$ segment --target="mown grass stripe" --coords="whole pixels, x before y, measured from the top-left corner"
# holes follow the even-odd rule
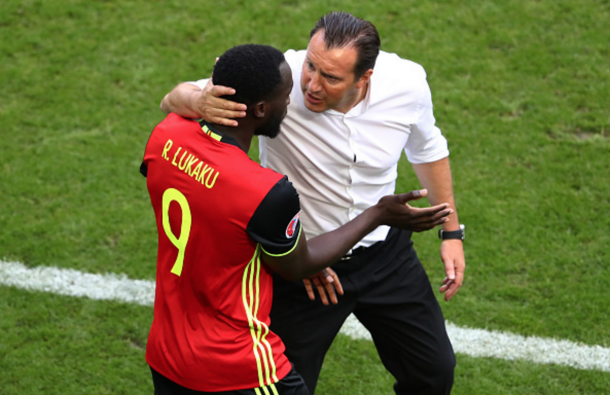
[[[507,360],[524,360],[540,364],[557,364],[584,370],[596,370],[610,372],[610,348],[578,344],[567,340],[523,336],[505,332],[459,327],[448,322],[447,327],[455,352],[475,357],[489,357]],[[0,261],[0,285],[11,286],[23,289],[48,292],[63,295],[101,300],[114,300],[148,306],[152,306],[154,301],[155,285],[153,281],[128,279],[125,275],[109,274],[95,274],[85,273],[75,270],[41,266],[29,269],[21,263]],[[355,339],[371,339],[370,333],[351,315],[342,328],[340,332]]]

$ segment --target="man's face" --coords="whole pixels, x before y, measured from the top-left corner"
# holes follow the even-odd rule
[[[256,130],[254,134],[274,138],[280,133],[280,125],[287,113],[287,108],[290,102],[290,92],[292,91],[293,83],[291,70],[287,63],[283,62],[280,66],[280,70],[282,78],[282,82],[274,94],[274,95],[267,103],[270,114],[267,122]]]
[[[359,80],[355,80],[354,67],[357,60],[357,50],[351,46],[340,48],[327,49],[324,40],[324,31],[320,30],[312,37],[309,43],[300,81],[304,97],[305,106],[312,112],[321,112],[331,109],[346,113],[359,101]]]

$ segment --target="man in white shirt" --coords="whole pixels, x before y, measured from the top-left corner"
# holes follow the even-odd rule
[[[462,243],[463,237],[455,208],[446,140],[435,125],[430,91],[423,67],[381,50],[378,33],[371,23],[344,12],[333,12],[321,18],[312,31],[307,51],[286,51],[285,56],[293,72],[294,86],[288,111],[278,139],[260,139],[260,159],[262,164],[288,176],[301,196],[302,219],[309,238],[336,229],[378,201],[381,196],[394,193],[398,160],[404,150],[431,202],[436,207],[449,206],[452,210],[439,235],[443,239],[440,250],[447,277],[440,289],[449,301],[462,285],[465,263]],[[271,329],[281,337],[287,348],[286,353],[313,393],[325,354],[346,318],[352,312],[371,333],[383,364],[397,380],[393,388],[397,394],[450,394],[452,385],[455,357],[445,329],[443,315],[410,239],[411,232],[384,226],[367,235],[354,250],[334,265],[332,274],[321,273],[310,281],[292,283],[275,277]],[[226,100],[234,91],[229,88],[209,85],[205,79],[194,83],[180,84],[164,98],[161,107],[164,111],[227,125],[236,125],[243,112],[241,105]],[[421,209],[411,208],[413,213],[412,231],[420,231]],[[313,301],[312,280],[317,287],[323,303]],[[333,286],[343,295],[338,301]],[[333,303],[328,307],[325,289]]]

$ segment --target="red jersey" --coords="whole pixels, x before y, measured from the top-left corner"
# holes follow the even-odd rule
[[[285,177],[252,161],[235,141],[205,125],[170,113],[153,131],[147,145],[142,168],[145,175],[159,233],[154,317],[147,344],[146,360],[153,369],[182,386],[199,391],[215,392],[262,387],[276,383],[289,373],[291,365],[284,354],[284,346],[279,337],[269,330],[272,295],[272,279],[270,270],[260,259],[261,249],[278,254],[287,253],[294,247],[300,230],[298,196]]]

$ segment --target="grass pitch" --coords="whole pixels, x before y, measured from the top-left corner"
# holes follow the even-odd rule
[[[465,285],[452,303],[441,303],[447,319],[459,325],[508,331],[526,335],[563,338],[592,345],[610,346],[607,302],[610,288],[609,253],[610,98],[609,1],[523,0],[462,2],[447,0],[431,2],[401,1],[221,1],[6,1],[0,7],[0,139],[2,205],[0,212],[0,257],[34,265],[50,265],[98,273],[124,273],[133,278],[154,279],[156,231],[144,179],[137,171],[152,127],[164,117],[157,104],[177,82],[208,76],[216,56],[235,45],[254,41],[283,49],[306,47],[309,30],[324,12],[343,9],[372,21],[380,31],[383,48],[424,65],[433,93],[437,123],[449,140],[460,221],[467,225]],[[0,288],[0,393],[141,394],[153,392],[143,350],[152,315],[150,308]],[[610,394],[610,374],[545,365],[458,356],[454,394]],[[392,379],[383,369],[371,343],[340,336],[327,357],[318,394],[390,394]],[[418,251],[435,286],[444,276],[433,231],[415,236]],[[402,161],[398,191],[419,187],[409,165]]]

